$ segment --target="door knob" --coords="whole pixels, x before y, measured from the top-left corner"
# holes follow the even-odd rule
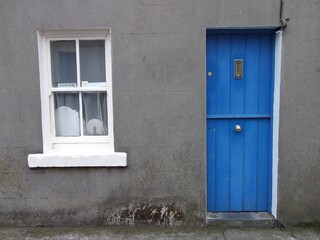
[[[241,132],[241,126],[239,125],[235,125],[235,127],[234,128],[237,133]]]

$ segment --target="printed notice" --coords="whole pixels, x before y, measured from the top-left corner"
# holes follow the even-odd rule
[[[77,87],[77,84],[75,83],[58,83],[58,87]]]
[[[107,86],[106,82],[94,82],[82,81],[82,87],[105,87]]]

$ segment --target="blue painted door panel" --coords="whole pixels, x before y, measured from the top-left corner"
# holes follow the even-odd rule
[[[270,211],[271,193],[271,150],[273,78],[273,60],[274,34],[269,32],[263,33],[246,32],[244,35],[238,32],[233,34],[223,33],[207,34],[207,71],[212,72],[212,76],[207,78],[207,211]],[[234,78],[234,59],[243,59],[243,76],[240,80]],[[241,125],[241,132],[235,132],[235,125]]]

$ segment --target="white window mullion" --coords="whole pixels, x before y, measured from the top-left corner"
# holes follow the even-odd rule
[[[80,91],[79,94],[79,109],[80,125],[80,135],[82,136],[84,135],[83,128],[83,113],[82,115],[83,111],[82,97],[82,93]]]
[[[77,75],[77,84],[78,88],[81,88],[81,84],[80,67],[80,56],[79,43],[79,39],[76,39],[76,57]],[[82,97],[82,93],[80,92],[78,92],[79,100],[79,112],[80,132],[80,136],[82,136],[84,135],[83,130],[83,119],[82,112],[83,114]]]
[[[76,39],[76,61],[77,77],[77,83],[78,89],[81,85],[79,84],[81,83],[80,76],[80,58],[79,43],[79,39]]]

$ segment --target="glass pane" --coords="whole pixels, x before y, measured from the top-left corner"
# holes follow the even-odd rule
[[[104,48],[105,40],[79,40],[80,52],[80,73],[81,85],[84,86],[98,87],[99,86],[106,86],[105,65],[105,46]]]
[[[79,95],[72,93],[57,93],[59,94],[54,94],[55,124],[56,136],[61,136],[65,137],[70,136],[80,136],[79,109]]]
[[[83,102],[84,134],[85,135],[108,135],[108,129],[107,106],[107,93],[105,92],[97,92],[95,93],[83,93],[82,98]]]
[[[76,48],[75,41],[51,41],[51,61],[52,83],[53,87],[77,87],[77,81],[76,58]]]

